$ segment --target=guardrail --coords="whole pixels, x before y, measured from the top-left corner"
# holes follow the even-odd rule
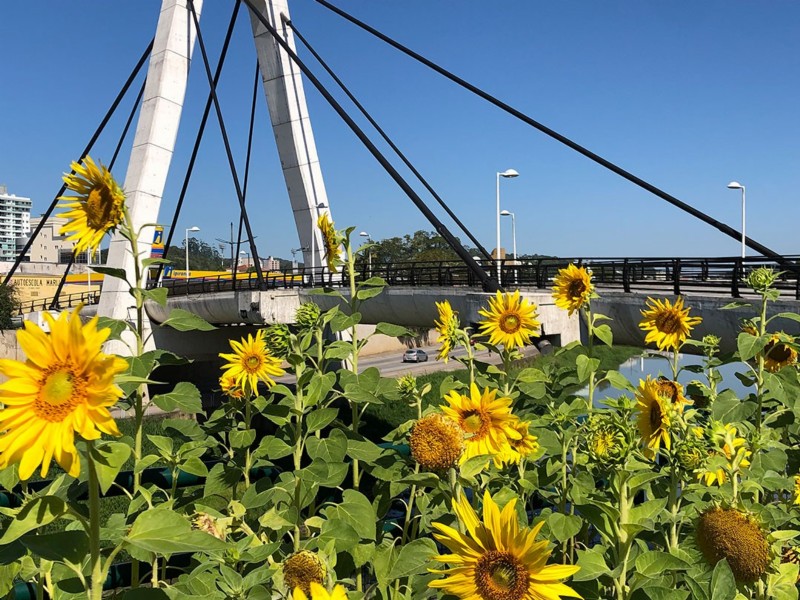
[[[617,258],[543,257],[516,261],[508,259],[501,261],[501,285],[506,289],[520,287],[546,289],[551,287],[553,278],[559,270],[571,263],[591,269],[595,284],[606,289],[655,294],[679,294],[690,291],[728,294],[737,299],[745,289],[744,280],[752,270],[761,267],[771,267],[781,272],[775,287],[800,301],[800,255],[785,256],[787,263],[782,265],[763,257],[683,258]],[[152,281],[147,287],[166,287],[170,295],[189,295],[237,290],[286,289],[317,287],[349,287],[349,281],[340,273],[333,273],[323,266],[313,269],[298,268],[264,274],[262,286],[254,273],[238,274],[234,279],[228,274],[210,277],[183,279],[165,279],[160,282]],[[358,269],[357,278],[362,281],[372,277],[382,277],[391,286],[431,287],[480,287],[481,282],[465,264],[459,261],[424,261],[363,265]],[[83,304],[98,304],[99,291],[61,296],[55,308],[67,308]],[[53,298],[23,302],[19,314],[52,308]],[[492,276],[495,272],[495,261],[481,261],[481,265]]]
[[[50,310],[52,309],[56,310],[75,307],[81,304],[88,305],[98,304],[100,297],[100,290],[98,290],[62,295],[56,300],[55,298],[47,298],[30,300],[21,303],[17,314],[22,315],[38,311]]]

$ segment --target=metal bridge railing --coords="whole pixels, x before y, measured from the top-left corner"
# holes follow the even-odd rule
[[[800,301],[800,256],[786,256],[789,267],[761,257],[711,258],[627,258],[544,257],[517,261],[501,260],[501,284],[505,289],[524,288],[549,289],[558,271],[571,263],[591,269],[595,284],[605,289],[654,294],[679,294],[691,291],[728,294],[738,298],[745,289],[744,280],[751,271],[760,267],[771,267],[781,272],[775,287]],[[340,273],[333,273],[322,266],[313,270],[302,268],[264,274],[263,285],[259,286],[255,273],[239,274],[233,280],[230,274],[208,277],[184,279],[168,279],[150,282],[149,287],[166,287],[169,295],[189,295],[236,290],[291,289],[327,286],[348,288],[350,282]],[[481,287],[480,279],[461,261],[427,261],[373,264],[371,269],[365,265],[358,270],[357,278],[362,281],[372,277],[382,277],[391,286],[428,287]],[[61,296],[55,308],[68,308],[81,304],[98,304],[99,291]],[[53,308],[51,298],[28,301],[21,305],[20,314]],[[492,276],[495,272],[495,261],[482,261],[481,266]]]

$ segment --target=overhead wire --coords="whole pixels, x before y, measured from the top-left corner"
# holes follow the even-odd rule
[[[715,228],[738,241],[742,239],[742,233],[695,208],[631,173],[534,119],[414,51],[334,5],[326,0],[314,0],[319,4],[360,28],[435,71],[443,76],[531,126],[629,181]],[[749,237],[744,237],[746,245],[764,256],[770,257],[783,266],[794,268],[783,256]]]
[[[243,0],[253,14],[314,86],[328,103],[379,163],[406,194],[445,240],[476,276],[487,291],[495,291],[500,289],[500,282],[486,272],[464,248],[437,216],[430,210],[422,199],[380,151],[330,93],[315,75],[291,48],[287,42],[283,39],[265,16],[259,12],[252,0]],[[190,7],[193,0],[189,0]]]
[[[422,184],[476,247],[478,251],[482,253],[486,259],[491,260],[491,255],[459,219],[421,173],[416,168],[406,156],[397,146],[384,130],[375,120],[349,89],[297,28],[291,20],[286,20],[286,25],[291,28],[293,32],[358,109],[384,140]]]

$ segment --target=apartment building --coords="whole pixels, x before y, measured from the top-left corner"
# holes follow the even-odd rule
[[[9,194],[6,185],[0,185],[0,261],[14,260],[18,253],[17,240],[22,239],[30,232],[31,222],[30,215],[32,199]]]

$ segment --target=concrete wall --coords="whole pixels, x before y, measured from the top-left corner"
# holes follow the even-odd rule
[[[735,350],[741,319],[756,316],[760,311],[760,300],[756,298],[741,300],[752,303],[752,308],[746,307],[722,311],[722,308],[735,300],[730,298],[685,294],[683,306],[692,308],[689,315],[703,317],[703,322],[692,330],[691,339],[700,340],[704,335],[715,334],[721,338],[721,351],[726,352]],[[603,292],[602,297],[593,301],[593,310],[611,317],[610,325],[614,334],[615,343],[637,346],[644,346],[645,332],[638,327],[642,319],[641,310],[645,309],[646,296],[637,294],[628,294],[621,292]],[[768,316],[783,312],[800,312],[800,301],[784,299],[768,304]],[[779,319],[770,324],[769,330],[782,330],[791,335],[800,335],[800,323],[787,319]],[[676,296],[665,296],[674,302]],[[585,341],[586,335],[585,327],[582,336]],[[687,346],[687,350],[691,353],[693,349]]]

